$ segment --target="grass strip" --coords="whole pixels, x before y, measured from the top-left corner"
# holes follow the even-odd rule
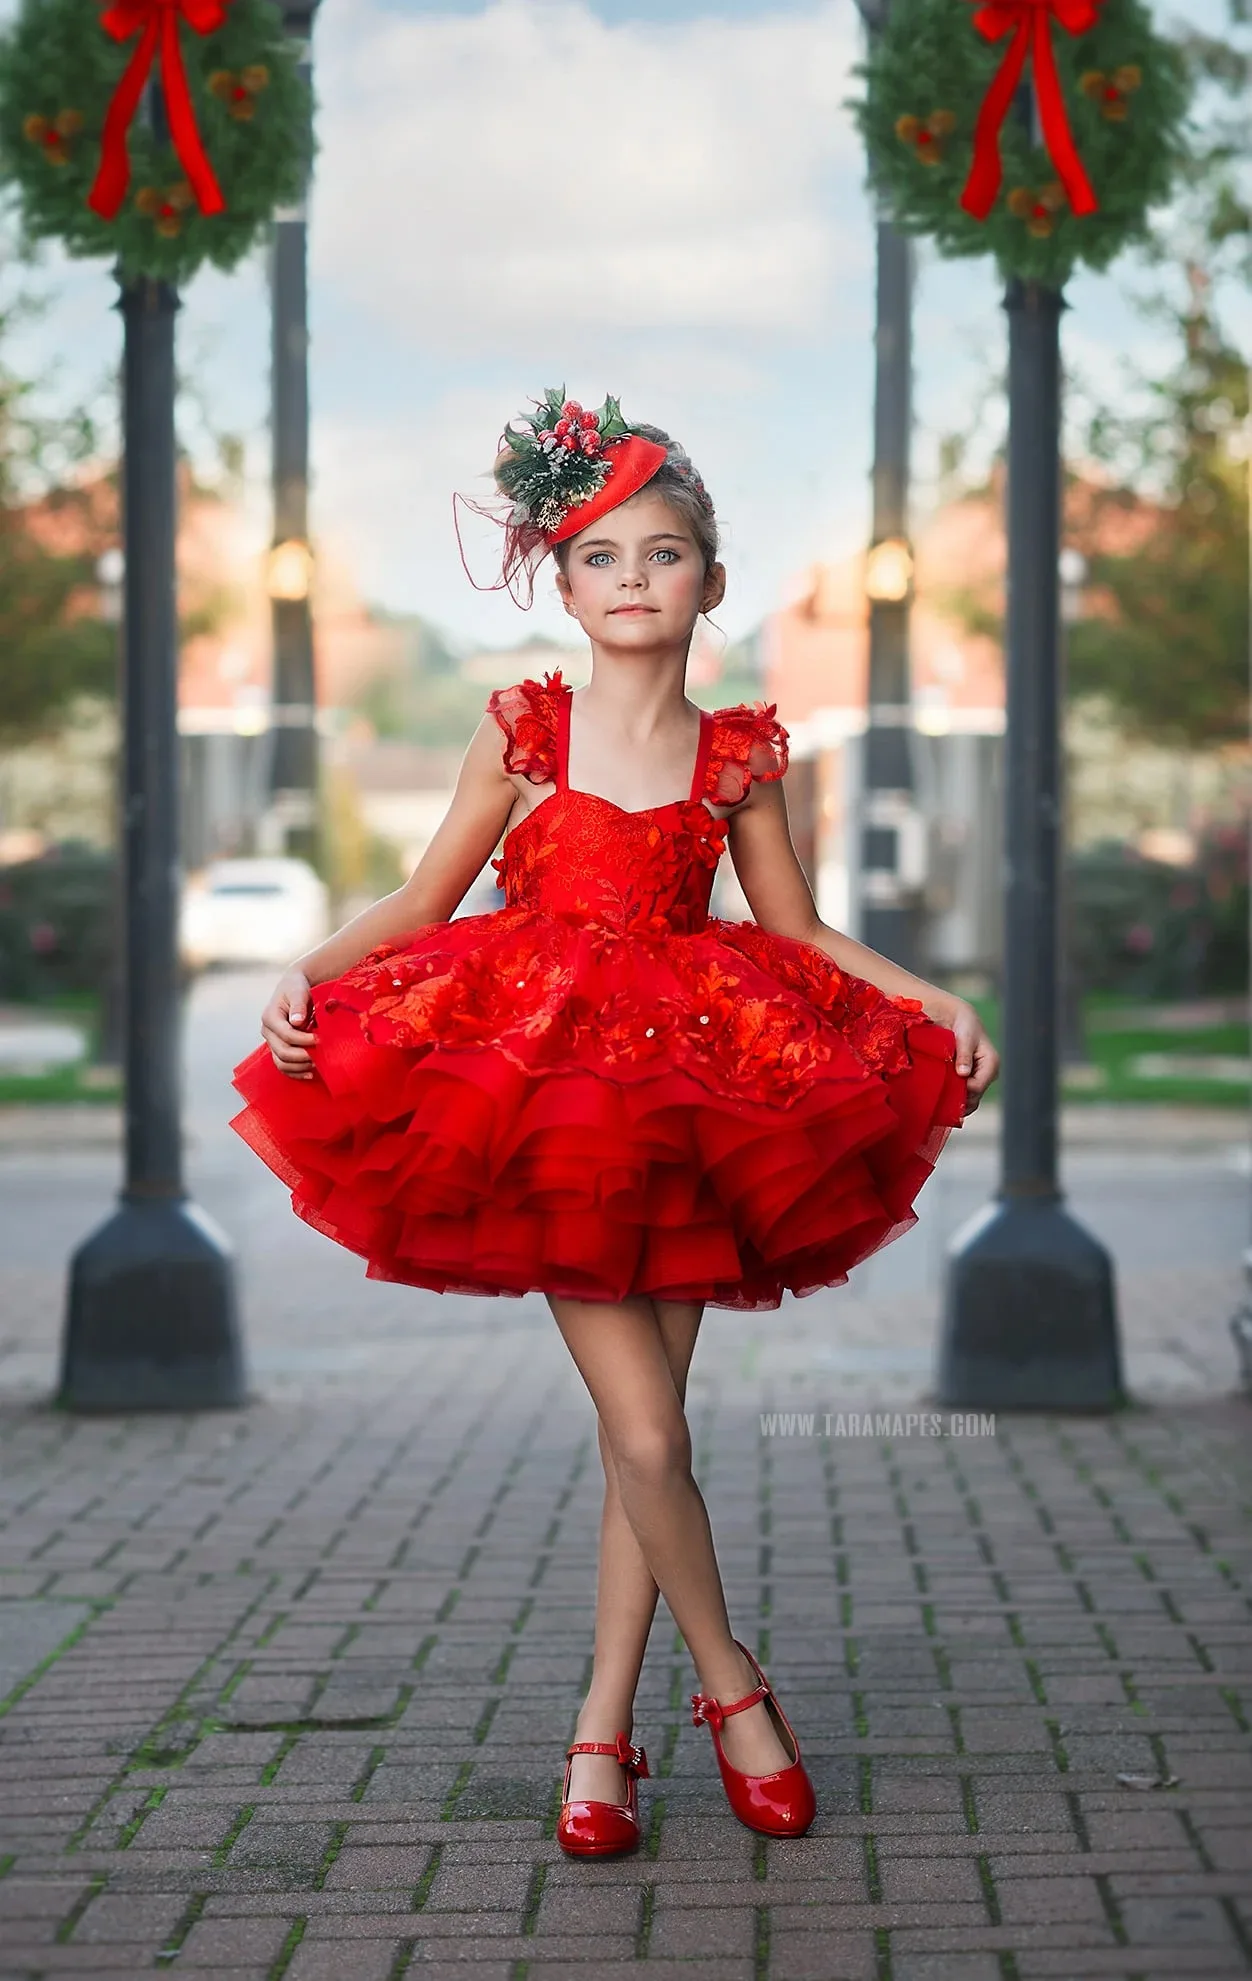
[[[159,1967],[169,1966],[178,1958],[193,1928],[203,1915],[208,1902],[209,1894],[205,1892],[197,1892],[192,1895],[172,1935],[155,1957],[155,1964]]]
[[[293,1923],[279,1952],[268,1973],[267,1981],[282,1981],[306,1932],[308,1919],[304,1916],[300,1916]]]
[[[56,1944],[65,1944],[70,1941],[83,1916],[94,1899],[102,1893],[108,1884],[108,1873],[98,1871],[92,1877],[83,1891],[57,1927],[55,1938]]]

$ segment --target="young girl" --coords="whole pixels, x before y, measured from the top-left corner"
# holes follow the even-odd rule
[[[799,1835],[816,1808],[795,1737],[758,1663],[731,1632],[706,1508],[693,1477],[683,1393],[705,1305],[764,1310],[829,1284],[914,1222],[912,1203],[947,1135],[995,1078],[997,1058],[972,1009],[822,923],[790,840],[782,788],[788,741],[771,705],[700,712],[683,693],[696,618],[720,604],[725,584],[712,505],[686,454],[657,428],[625,425],[613,399],[594,415],[552,393],[506,437],[495,475],[507,501],[504,582],[528,589],[539,560],[554,551],[559,595],[592,647],[591,681],[573,693],[557,673],[494,693],[466,754],[448,812],[411,879],[286,970],[262,1016],[263,1045],[237,1069],[238,1131],[290,1187],[298,1214],[369,1261],[369,1275],[438,1291],[545,1296],[596,1408],[605,1482],[592,1681],[567,1755],[558,1840],[573,1855],[630,1850],[640,1839],[635,1784],[648,1763],[633,1739],[633,1702],[659,1589],[699,1673],[693,1716],[709,1725],[731,1810],[754,1831]],[[726,844],[756,921],[736,925],[707,917],[714,872]],[[488,915],[449,920],[502,834],[503,907]]]

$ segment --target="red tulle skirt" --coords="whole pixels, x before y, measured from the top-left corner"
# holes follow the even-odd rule
[[[533,1290],[612,1303],[637,1294],[738,1309],[776,1308],[785,1289],[799,1295],[844,1282],[851,1267],[915,1223],[914,1199],[965,1104],[950,1031],[837,969],[822,951],[741,924],[712,921],[695,936],[625,936],[520,908],[436,925],[314,990],[316,1079],[291,1080],[260,1046],[235,1071],[245,1106],[232,1125],[292,1191],[293,1207],[306,1222],[368,1260],[369,1276],[439,1291],[516,1296]]]

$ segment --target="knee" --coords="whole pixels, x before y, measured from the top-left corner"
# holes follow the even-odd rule
[[[690,1476],[692,1452],[689,1430],[685,1418],[679,1415],[662,1423],[631,1426],[612,1442],[612,1456],[622,1490],[628,1493],[632,1488],[654,1490]]]

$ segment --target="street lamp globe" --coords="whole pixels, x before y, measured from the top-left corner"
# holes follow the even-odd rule
[[[308,598],[311,586],[313,558],[309,545],[301,539],[291,538],[274,546],[269,553],[267,569],[267,589],[271,599],[286,601],[302,601]]]
[[[889,538],[874,544],[867,554],[865,581],[866,594],[871,601],[882,603],[901,603],[910,596],[913,580],[913,556],[909,545],[903,538]]]

